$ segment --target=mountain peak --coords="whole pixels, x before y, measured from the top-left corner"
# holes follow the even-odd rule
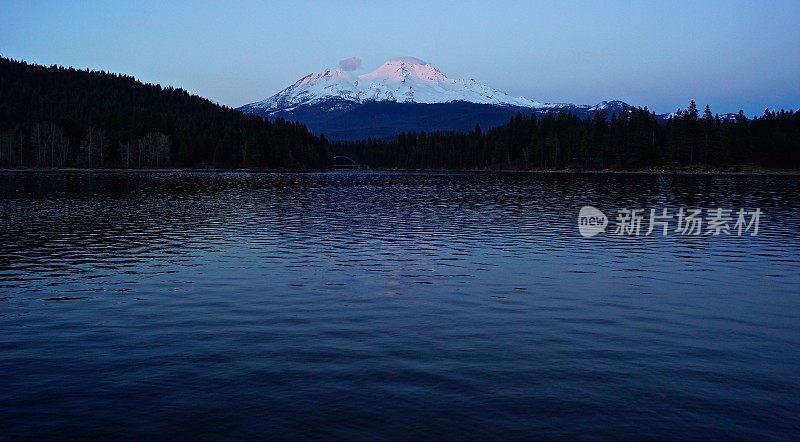
[[[329,70],[322,73],[311,73],[305,76],[298,80],[295,84],[308,84],[320,81],[329,81],[332,79],[345,79],[354,78],[354,75],[348,72],[338,69],[334,70]]]
[[[266,100],[249,104],[243,107],[255,111],[269,112],[290,110],[302,105],[308,105],[328,100],[342,100],[359,104],[370,101],[379,101],[432,104],[460,101],[472,103],[534,108],[542,105],[537,102],[519,97],[515,97],[474,81],[449,78],[435,67],[416,57],[405,56],[390,59],[374,70],[357,76],[349,72],[337,70],[308,75],[300,79],[292,85]]]
[[[447,77],[436,68],[417,58],[413,57],[400,57],[389,60],[373,71],[360,75],[360,79],[376,82],[399,82],[403,83],[409,81],[426,85],[431,85],[439,83],[448,84],[452,84],[456,81]]]
[[[398,64],[419,65],[425,65],[429,64],[419,58],[408,56],[401,57],[393,58],[388,60],[384,64]]]

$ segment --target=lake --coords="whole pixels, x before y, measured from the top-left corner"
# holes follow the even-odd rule
[[[800,177],[606,174],[420,173],[351,171],[320,173],[1,173],[0,186],[0,438],[199,438],[280,437],[369,438],[379,433],[392,438],[695,438],[795,439],[800,437]],[[762,210],[758,235],[614,235],[611,228],[591,239],[580,236],[577,212],[587,204],[601,209],[614,225],[618,208],[725,208]]]

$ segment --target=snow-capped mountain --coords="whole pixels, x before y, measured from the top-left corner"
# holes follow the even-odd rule
[[[265,117],[300,121],[317,133],[323,133],[331,139],[356,139],[370,137],[390,137],[405,131],[452,131],[471,130],[478,124],[485,128],[501,125],[509,121],[516,113],[539,114],[554,112],[566,112],[588,117],[603,109],[609,114],[620,111],[625,104],[618,101],[604,102],[597,105],[577,105],[565,103],[541,103],[530,99],[513,96],[472,80],[452,79],[433,66],[415,57],[401,57],[389,60],[373,71],[358,75],[342,70],[332,70],[304,76],[288,87],[267,99],[241,106],[240,111]]]
[[[363,103],[367,101],[384,101],[406,103],[411,102],[428,104],[461,101],[473,103],[529,107],[542,107],[542,104],[531,100],[512,96],[472,80],[452,79],[443,74],[439,69],[413,57],[401,57],[389,60],[375,70],[357,76],[349,72],[337,70],[316,74],[310,74],[300,79],[294,84],[266,100],[246,105],[241,109],[267,111],[288,110],[301,105],[308,105],[331,99],[340,99],[357,103]]]

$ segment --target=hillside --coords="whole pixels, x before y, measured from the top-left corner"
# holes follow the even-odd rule
[[[129,76],[54,66],[46,67],[0,57],[0,167],[39,167],[136,168],[191,167],[235,168],[242,167],[303,169],[327,167],[326,141],[314,135],[303,125],[279,120],[269,122],[216,104],[180,89],[143,83]]]

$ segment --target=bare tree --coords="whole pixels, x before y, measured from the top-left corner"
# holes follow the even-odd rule
[[[36,123],[31,130],[31,142],[35,150],[36,156],[35,167],[56,167],[65,163],[66,151],[68,144],[67,139],[62,128],[48,122]]]
[[[131,157],[133,156],[137,161],[136,168],[142,168],[154,167],[156,168],[163,167],[169,164],[171,160],[170,140],[167,135],[160,133],[149,133],[140,139],[125,143],[120,145],[125,161],[126,168],[131,167]]]
[[[0,164],[4,164],[10,166],[15,166],[16,154],[15,156],[16,151],[17,139],[16,132],[12,130],[13,131],[1,132],[0,135]]]
[[[126,143],[121,143],[120,147],[123,153],[123,156],[125,160],[125,166],[126,168],[130,168],[131,151],[133,150],[133,147],[130,142]]]
[[[34,127],[31,135],[32,139],[32,143],[34,144],[36,155],[36,161],[35,166],[39,167],[41,166],[42,156],[43,144],[42,123],[37,123]]]
[[[81,143],[81,149],[83,158],[83,162],[86,167],[92,168],[96,162],[99,167],[103,167],[105,162],[105,152],[107,149],[108,143],[106,135],[104,130],[93,127],[90,127]]]

